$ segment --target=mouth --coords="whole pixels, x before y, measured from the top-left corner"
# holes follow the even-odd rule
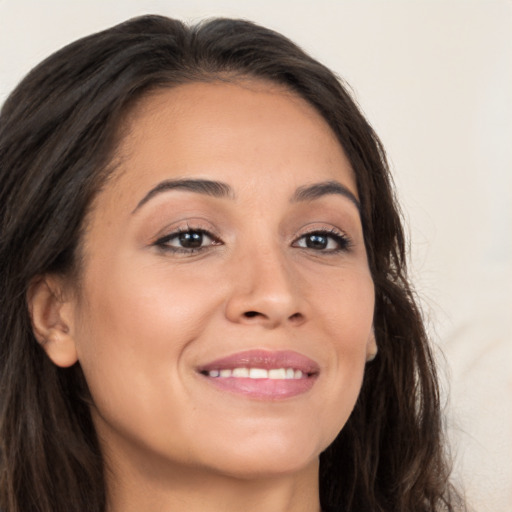
[[[227,368],[223,369],[216,369],[202,372],[200,372],[209,377],[218,378],[246,378],[255,379],[294,380],[310,376],[310,374],[304,374],[301,370],[292,368],[273,368],[268,370],[264,368],[239,367],[232,369]]]
[[[319,365],[309,358],[294,351],[272,351],[254,350],[239,353],[211,362],[197,369],[198,373],[209,383],[220,390],[239,394],[249,398],[264,400],[278,400],[293,397],[307,392],[312,388],[319,374]]]

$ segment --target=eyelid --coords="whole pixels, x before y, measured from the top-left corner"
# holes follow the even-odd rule
[[[345,251],[349,251],[353,245],[353,241],[345,232],[334,226],[322,226],[316,225],[312,226],[300,233],[300,235],[294,238],[292,242],[292,246],[305,237],[309,235],[317,234],[321,234],[328,237],[334,238],[339,245],[341,246],[337,249],[318,250],[315,252],[332,253],[330,254]],[[314,249],[303,247],[298,248],[316,251]]]
[[[212,242],[217,242],[216,237],[211,233],[203,229],[195,228],[190,229],[180,229],[163,236],[156,240],[156,244],[167,242],[179,237],[180,235],[188,233],[199,233],[212,240]]]
[[[164,251],[189,254],[204,251],[214,246],[223,245],[223,242],[219,235],[216,234],[216,230],[210,226],[206,227],[204,223],[200,221],[195,221],[188,219],[179,223],[175,223],[164,230],[161,230],[162,235],[157,235],[151,243],[150,245]],[[171,240],[179,236],[179,235],[188,232],[198,232],[203,234],[212,240],[212,243],[208,245],[195,248],[184,248],[176,247],[166,244]]]
[[[160,240],[174,234],[177,234],[189,231],[202,231],[215,238],[220,239],[220,235],[217,230],[210,222],[203,218],[198,217],[194,218],[183,218],[167,224],[162,228],[158,230],[157,234],[152,237],[150,245],[153,245]]]
[[[161,233],[154,237],[150,245],[164,251],[188,254],[203,252],[215,246],[225,245],[225,243],[213,225],[203,218],[198,218],[194,219],[188,218],[170,224],[159,232]],[[349,235],[343,230],[329,223],[315,222],[311,222],[302,227],[298,234],[289,242],[291,246],[308,251],[313,251],[318,253],[331,254],[349,251],[353,245],[353,241]],[[183,233],[189,232],[199,232],[212,240],[208,245],[196,247],[182,247],[170,245],[169,242]],[[308,236],[314,234],[322,235],[332,240],[337,244],[337,248],[325,248],[303,247],[297,243]]]

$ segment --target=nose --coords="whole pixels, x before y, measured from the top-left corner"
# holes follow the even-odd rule
[[[260,247],[248,254],[240,255],[236,262],[232,262],[231,287],[225,310],[226,317],[232,322],[246,324],[258,325],[270,329],[287,325],[300,325],[306,321],[307,317],[306,301],[300,290],[300,285],[290,262],[277,251],[264,250]]]

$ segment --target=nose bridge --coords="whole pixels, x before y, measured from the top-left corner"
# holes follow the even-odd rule
[[[290,267],[286,264],[285,257],[278,248],[260,247],[247,257],[248,261],[253,260],[253,276],[254,281],[251,283],[255,294],[261,293],[262,297],[266,297],[270,300],[281,301],[289,301],[294,295],[292,273]]]
[[[240,321],[262,322],[268,326],[274,326],[290,320],[295,321],[304,316],[301,305],[301,298],[291,263],[287,258],[284,248],[275,240],[268,240],[263,243],[255,243],[240,251],[232,268],[233,273],[231,294],[228,300],[227,313],[231,320]]]

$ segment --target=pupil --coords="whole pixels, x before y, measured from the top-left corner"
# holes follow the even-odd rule
[[[309,235],[306,240],[306,245],[308,248],[319,249],[323,249],[327,247],[327,237],[326,237],[322,235],[318,235],[312,234],[314,235]]]
[[[198,232],[186,232],[180,234],[179,237],[180,244],[184,247],[189,248],[194,248],[201,247],[203,241],[203,237],[202,233]]]

